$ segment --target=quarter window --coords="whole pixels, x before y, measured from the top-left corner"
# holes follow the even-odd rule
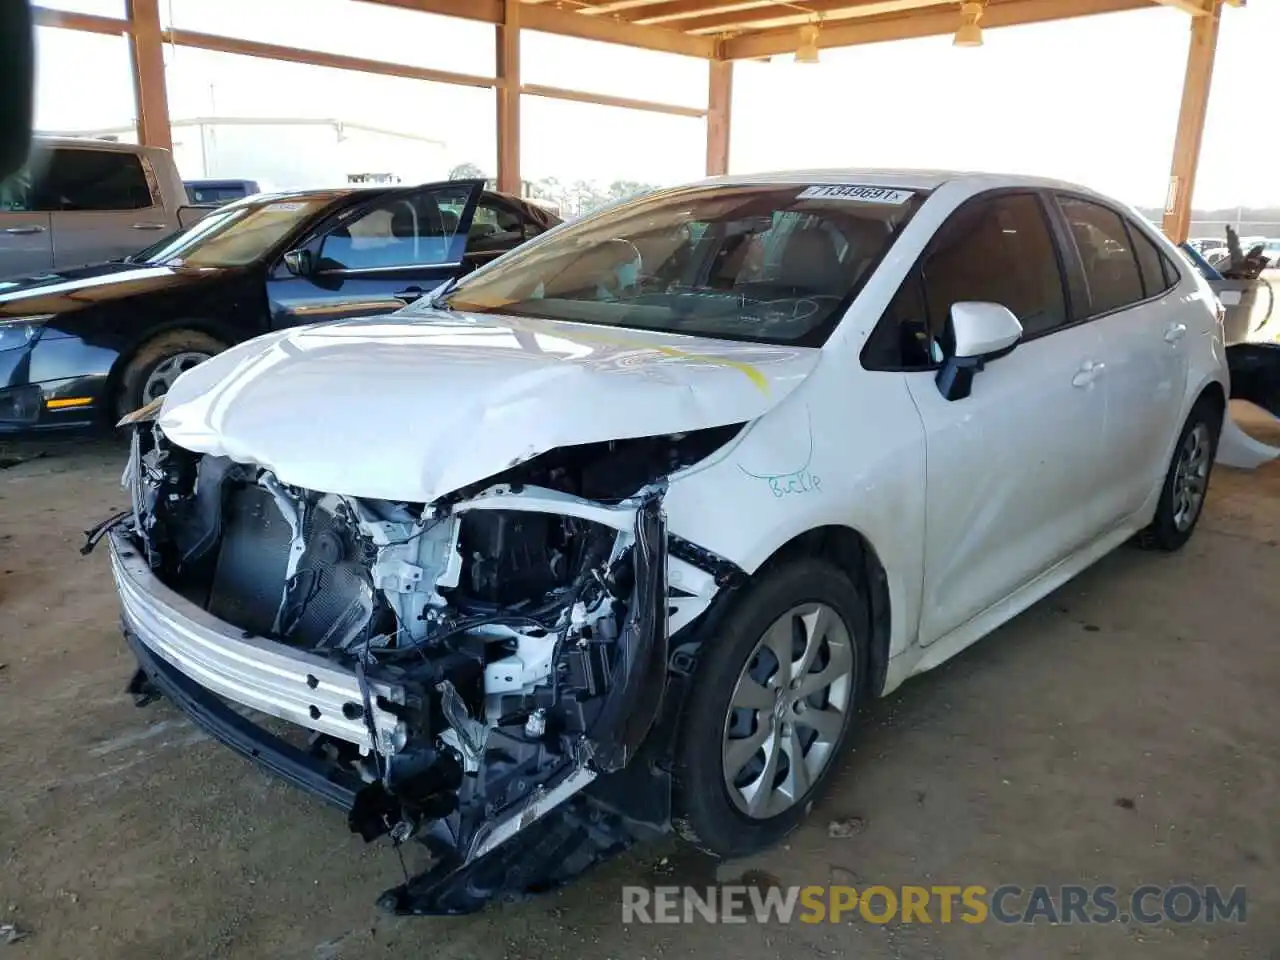
[[[37,209],[49,211],[109,211],[151,208],[153,201],[140,157],[132,153],[103,150],[58,148],[52,151],[47,168],[37,182],[35,196]]]
[[[1072,233],[1079,253],[1091,303],[1088,315],[1097,315],[1127,306],[1144,299],[1143,281],[1129,235],[1119,214],[1098,204],[1072,197],[1063,197],[1060,201],[1062,210]]]
[[[1130,222],[1128,228],[1138,262],[1145,295],[1147,298],[1154,297],[1168,290],[1173,284],[1166,277],[1166,267],[1163,262],[1164,258],[1157,247],[1137,226]]]
[[[1046,333],[1066,323],[1067,313],[1061,273],[1045,213],[1037,196],[1030,194],[1014,194],[973,202],[961,208],[940,228],[920,264],[898,292],[869,340],[865,361],[869,367],[883,369],[920,369],[936,365],[951,347],[948,319],[953,304],[964,301],[997,302],[1012,311],[1023,325],[1026,337]]]

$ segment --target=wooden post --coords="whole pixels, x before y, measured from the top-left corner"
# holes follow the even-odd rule
[[[709,62],[709,84],[706,123],[707,152],[706,159],[706,172],[709,177],[727,174],[728,169],[730,142],[733,61],[713,59]]]
[[[141,144],[172,150],[172,136],[168,109],[158,0],[127,0],[128,33],[133,77],[138,139]]]
[[[1211,12],[1206,15],[1192,18],[1190,43],[1163,225],[1164,232],[1175,243],[1184,242],[1189,234],[1194,187],[1206,116],[1221,15],[1221,1],[1214,0]]]
[[[519,0],[504,0],[502,20],[496,27],[497,57],[497,112],[498,190],[512,194],[521,195],[520,150],[520,104],[521,98]]]

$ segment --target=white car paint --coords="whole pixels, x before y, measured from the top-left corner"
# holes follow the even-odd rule
[[[972,395],[949,401],[937,391],[934,372],[869,371],[858,359],[870,333],[931,238],[961,204],[991,190],[1064,189],[1125,209],[1084,189],[1039,178],[854,170],[723,178],[709,183],[850,184],[931,191],[820,351],[569,324],[424,311],[271,335],[243,345],[184,375],[165,401],[159,425],[183,447],[267,466],[285,483],[370,497],[427,501],[555,446],[750,421],[734,442],[672,478],[664,502],[671,532],[754,572],[783,545],[809,530],[832,525],[856,530],[871,545],[887,574],[891,611],[890,664],[883,692],[957,653],[1143,528],[1151,520],[1177,436],[1192,406],[1207,389],[1230,394],[1221,331],[1206,284],[1160,235],[1149,237],[1179,270],[1176,286],[1156,299],[1026,341],[976,374]],[[1228,420],[1222,450],[1230,458],[1242,447]],[[690,608],[672,621],[673,630],[697,612]]]
[[[819,350],[744,343],[486,315],[440,314],[356,320],[297,329],[257,339],[224,353],[181,376],[166,399],[159,423],[167,436],[192,451],[222,455],[270,469],[284,483],[351,496],[427,502],[553,448],[596,441],[663,434],[753,420],[790,394],[817,364]]]

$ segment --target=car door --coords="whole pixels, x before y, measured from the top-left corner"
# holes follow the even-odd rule
[[[1088,501],[1106,409],[1101,391],[1086,373],[1101,351],[1097,334],[1090,324],[1069,324],[1069,298],[1044,199],[1034,192],[989,194],[967,202],[944,223],[894,299],[867,348],[874,355],[877,341],[901,359],[902,376],[924,425],[926,448],[926,540],[920,644],[929,644],[957,628],[1078,549],[1100,532]],[[1012,310],[1024,326],[1024,337],[1009,354],[987,361],[974,378],[969,397],[946,400],[936,382],[938,366],[950,350],[948,327],[951,305],[964,301],[996,302]]]
[[[1189,367],[1186,323],[1179,318],[1179,305],[1158,247],[1137,224],[1097,200],[1059,193],[1057,203],[1075,248],[1068,260],[1077,262],[1084,293],[1078,308],[1080,318],[1088,318],[1102,339],[1100,384],[1106,399],[1107,415],[1093,497],[1107,520],[1115,524],[1139,510],[1165,474],[1168,449],[1179,429]]]
[[[150,245],[171,228],[142,157],[133,152],[88,147],[57,147],[50,151],[45,167],[36,184],[37,204],[51,215],[54,268],[63,269],[122,258]]]
[[[34,209],[30,172],[24,169],[0,181],[0,279],[46,272],[52,268],[52,238],[49,215]]]
[[[394,191],[350,210],[328,222],[303,245],[307,267],[295,274],[286,259],[272,270],[267,286],[273,327],[333,319],[387,314],[411,303],[463,271],[468,230],[483,181],[458,181],[430,184],[414,190]]]

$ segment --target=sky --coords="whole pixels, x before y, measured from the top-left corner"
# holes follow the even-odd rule
[[[822,51],[820,64],[795,64],[789,55],[734,66],[731,172],[822,166],[913,166],[1039,173],[1081,182],[1135,204],[1163,206],[1189,37],[1189,17],[1170,8],[1144,10],[1048,24],[987,30],[983,47],[960,50],[941,37]],[[165,50],[171,117],[304,117],[358,122],[445,143],[442,164],[473,162],[491,173],[496,159],[495,109],[492,91],[276,62],[180,47]],[[491,26],[348,0],[161,0],[162,19],[181,28],[482,75],[495,69]],[[1254,0],[1246,9],[1225,9],[1195,199],[1196,207],[1280,204],[1280,165],[1265,146],[1277,143],[1275,59],[1280,32],[1280,0]],[[701,177],[705,158],[704,120],[525,96],[522,100],[522,176],[673,183]],[[700,107],[705,101],[707,66],[694,59],[525,31],[520,54],[524,81]],[[37,126],[47,131],[126,126],[133,118],[132,90],[124,39],[40,27],[38,34]],[[47,6],[120,17],[124,0],[45,0]]]

